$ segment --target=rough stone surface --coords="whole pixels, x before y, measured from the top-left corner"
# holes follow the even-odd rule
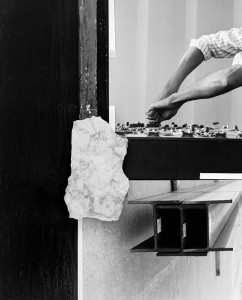
[[[83,120],[75,121],[73,125],[72,138],[71,175],[68,180],[68,185],[66,189],[65,200],[69,210],[70,218],[79,219],[85,217],[97,218],[101,220],[110,221],[114,221],[118,220],[122,210],[123,205],[123,201],[128,191],[129,186],[129,182],[122,169],[122,163],[127,151],[128,140],[116,134],[112,129],[109,124],[99,117],[93,117]]]

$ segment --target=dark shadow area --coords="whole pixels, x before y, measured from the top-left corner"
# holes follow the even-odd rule
[[[62,300],[77,299],[77,222],[69,219],[64,199],[65,188],[70,174],[71,139],[72,122],[77,119],[79,114],[78,45],[78,1],[31,0],[15,1],[17,0],[1,1],[0,12],[0,128],[0,242],[1,246],[0,257],[0,299],[19,300],[41,300],[45,299]]]
[[[205,206],[201,206],[197,205],[197,208],[184,208],[183,213],[184,218],[183,223],[183,230],[184,242],[183,240],[184,245],[184,249],[194,249],[207,248],[208,246],[208,224],[207,207]]]
[[[161,205],[160,208],[156,208],[157,228],[157,247],[159,250],[163,249],[180,249],[181,247],[181,212],[179,208],[161,208]]]

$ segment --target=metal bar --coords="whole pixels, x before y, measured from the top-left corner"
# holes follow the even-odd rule
[[[220,276],[220,266],[221,268],[220,259],[220,252],[219,251],[215,253],[215,257],[216,271],[216,276]]]
[[[231,182],[222,184],[215,184],[215,189],[205,187],[205,192],[203,193],[201,188],[198,193],[192,192],[185,193],[173,192],[137,200],[136,204],[152,204],[153,210],[153,218],[154,236],[140,244],[132,249],[134,251],[145,251],[162,253],[157,256],[169,255],[169,253],[180,255],[203,255],[210,251],[230,251],[234,249],[227,247],[227,243],[239,210],[239,206],[242,196],[242,182]]]

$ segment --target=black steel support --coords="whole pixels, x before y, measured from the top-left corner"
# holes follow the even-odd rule
[[[207,139],[185,138],[160,138],[150,137],[148,138],[129,138],[128,149],[127,154],[124,160],[123,168],[126,175],[130,180],[175,180],[179,179],[188,180],[193,180],[200,179],[200,173],[242,173],[241,152],[242,154],[242,139]]]
[[[97,1],[97,103],[98,115],[105,121],[109,122],[109,84],[108,80],[109,76],[109,50],[108,43],[109,39],[108,34],[108,0]]]

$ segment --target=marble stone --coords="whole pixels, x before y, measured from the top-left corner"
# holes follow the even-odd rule
[[[115,221],[119,219],[123,206],[123,202],[128,191],[129,186],[129,182],[122,169],[123,160],[127,152],[128,140],[116,134],[108,123],[98,117],[93,117],[83,120],[73,122],[72,138],[71,175],[68,180],[68,185],[66,189],[65,201],[69,211],[70,218],[79,219],[85,217],[97,218],[106,221]]]

